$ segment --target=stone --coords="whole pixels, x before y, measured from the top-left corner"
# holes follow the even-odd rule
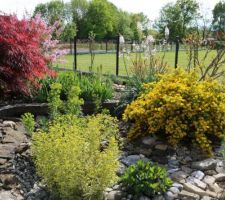
[[[147,136],[142,139],[142,143],[145,145],[154,146],[156,142],[156,138],[155,137]]]
[[[200,198],[200,196],[196,194],[189,192],[185,190],[182,190],[178,195],[179,199],[186,200],[199,200]]]
[[[198,179],[194,178],[194,181],[195,185],[204,190],[205,190],[207,186],[206,183],[203,182]]]
[[[217,160],[210,158],[202,161],[193,162],[192,164],[192,168],[204,171],[205,170],[214,170],[216,168],[217,164]]]
[[[113,190],[119,190],[120,189],[120,185],[114,185],[113,188]]]
[[[225,173],[225,167],[221,166],[217,166],[216,168],[216,172],[219,173]]]
[[[217,195],[216,193],[209,190],[206,190],[205,192],[206,196],[209,196],[215,198],[220,194]]]
[[[200,199],[203,200],[212,200],[212,198],[208,196],[204,196]]]
[[[171,185],[174,187],[179,188],[177,189],[182,190],[183,189],[183,185],[179,183],[175,182]]]
[[[225,173],[219,173],[219,174],[212,176],[216,179],[214,180],[220,182],[225,181]]]
[[[205,173],[205,175],[209,175],[210,176],[216,175],[218,173],[214,170],[206,170]]]
[[[15,175],[11,174],[2,174],[1,176],[0,174],[0,179],[3,184],[4,187],[7,188],[13,188],[13,185],[16,185],[18,182],[17,177],[16,179]]]
[[[158,196],[154,196],[153,199],[154,200],[165,200],[165,198],[161,195],[156,195]]]
[[[194,171],[191,175],[196,178],[200,180],[202,180],[205,175],[202,171]]]
[[[193,170],[190,168],[186,166],[183,166],[181,167],[182,171],[183,171],[188,174],[190,174]]]
[[[150,198],[146,196],[142,196],[138,199],[141,200],[150,200]]]
[[[210,190],[216,193],[219,193],[223,192],[223,189],[216,183],[212,184],[210,184],[209,187]]]
[[[165,200],[173,200],[177,198],[178,196],[177,192],[175,195],[173,192],[169,191],[167,192],[166,192],[165,196]]]
[[[178,171],[180,171],[180,168],[174,168],[176,169],[171,169],[167,170],[167,173],[172,174]]]
[[[183,179],[185,179],[188,175],[188,174],[182,171],[178,171],[172,174],[171,175],[171,179],[174,181],[178,181],[178,182]]]
[[[0,147],[0,158],[8,159],[9,157],[9,159],[13,157],[14,149],[15,147],[13,145],[5,144],[1,144]]]
[[[131,155],[126,157],[122,159],[121,158],[121,162],[127,166],[129,166],[133,164],[137,164],[135,163],[139,160],[144,160],[142,161],[147,162],[150,160],[144,157],[144,158],[139,157],[141,156],[139,155]]]
[[[122,196],[122,192],[117,190],[114,190],[110,192],[106,195],[106,199],[109,200],[121,200]]]
[[[209,185],[212,184],[216,183],[215,182],[215,178],[212,176],[210,176],[206,175],[203,180],[203,182],[204,182]]]
[[[181,191],[176,187],[171,187],[169,190],[174,194],[177,194]]]
[[[11,191],[0,191],[0,200],[17,200],[17,197],[12,194]]]
[[[7,161],[7,159],[1,158],[0,159],[0,165],[4,165]]]
[[[110,188],[106,188],[105,190],[106,192],[110,192],[114,189]]]
[[[17,128],[16,127],[16,123],[12,121],[3,121],[3,126],[5,127],[9,127],[13,129]]]
[[[120,163],[120,165],[116,173],[117,173],[118,176],[122,176],[124,173],[126,169],[126,166],[124,164]]]
[[[159,144],[155,146],[155,149],[163,151],[166,151],[168,147],[168,145],[164,144]]]
[[[201,196],[208,195],[214,197],[216,196],[216,194],[211,192],[207,192],[196,186],[191,184],[192,183],[184,183],[184,189],[189,192],[191,192],[197,194]]]

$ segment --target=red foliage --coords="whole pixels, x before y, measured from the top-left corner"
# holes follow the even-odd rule
[[[24,19],[20,20],[15,16],[12,15],[8,16],[4,15],[0,15],[0,95],[10,94],[15,93],[22,93],[28,95],[30,94],[30,88],[37,88],[39,85],[37,80],[43,78],[47,75],[53,75],[54,72],[48,68],[47,64],[49,61],[47,57],[45,56],[41,47],[41,43],[43,42],[43,34],[37,29],[37,25],[34,20],[30,20]]]

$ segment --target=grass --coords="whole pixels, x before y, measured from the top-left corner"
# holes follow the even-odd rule
[[[112,53],[107,53],[109,54],[97,54],[95,55],[94,64],[93,70],[95,71],[99,68],[101,67],[103,73],[114,74],[116,73],[116,54]],[[83,71],[89,71],[89,67],[91,62],[91,55],[89,54],[85,54],[81,55],[77,55],[77,69]],[[55,67],[73,69],[73,63],[74,59],[73,55],[67,55],[63,58],[66,62],[63,64],[59,62],[54,63],[53,66]],[[188,64],[188,56],[186,52],[187,51],[179,51],[178,64],[180,66],[184,66],[185,68]],[[166,52],[164,61],[171,67],[174,67],[175,53],[174,51],[169,51],[171,52]],[[119,64],[119,74],[122,75],[126,75],[126,70],[124,64],[123,57],[120,57]],[[217,52],[213,51],[211,51],[206,60],[206,64],[210,62],[215,54]],[[203,51],[199,51],[199,57],[200,59],[204,57],[206,50],[201,50]],[[163,52],[159,52],[156,56],[160,57],[159,58],[163,56]],[[131,61],[128,59],[127,61],[128,67],[132,65]]]

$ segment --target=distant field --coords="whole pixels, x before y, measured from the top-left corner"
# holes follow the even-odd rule
[[[106,54],[97,54],[95,55],[94,64],[94,68],[92,68],[96,71],[101,65],[102,67],[102,72],[105,73],[115,74],[116,72],[116,54],[112,53],[108,53]],[[81,55],[77,55],[77,66],[78,70],[84,71],[88,71],[91,63],[91,55],[89,54],[85,54]],[[73,69],[73,62],[74,58],[73,55],[66,55],[63,59],[67,62],[63,63],[57,62],[52,65],[55,67]],[[186,52],[187,51],[179,51],[179,55],[178,64],[180,66],[187,66],[188,62],[188,56]],[[164,61],[171,67],[174,67],[175,53],[174,51],[171,51],[166,53]],[[126,75],[126,71],[125,69],[123,57],[120,57],[119,68],[119,74],[122,75]],[[215,52],[211,52],[208,56],[206,62],[209,63],[212,59],[213,55],[215,55]],[[203,51],[205,50],[199,51],[199,58],[203,58],[204,54],[205,56],[205,51]],[[128,67],[132,65],[132,64],[129,59],[127,60],[126,60]],[[156,55],[161,58],[163,54],[164,53],[160,52]],[[135,57],[134,53],[132,56]]]

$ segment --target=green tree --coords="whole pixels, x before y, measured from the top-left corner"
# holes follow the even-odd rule
[[[214,30],[222,32],[225,32],[225,1],[221,1],[219,2],[215,5],[215,6],[213,10],[213,26]]]
[[[166,25],[170,30],[170,39],[175,40],[176,36],[179,36],[181,39],[185,37],[188,28],[191,27],[192,23],[196,18],[198,16],[198,12],[199,6],[196,0],[177,0],[175,4],[174,3],[170,3],[165,6],[161,9],[159,21],[155,23],[157,28],[160,32],[162,37],[164,36],[164,32]]]
[[[91,1],[89,6],[86,19],[85,18],[86,24],[85,22],[86,30],[86,34],[87,34],[91,31],[92,31],[96,34],[96,38],[104,38],[104,37],[112,35],[115,30],[115,26],[117,19],[116,7],[112,4],[110,3],[106,0],[95,0]]]
[[[58,0],[54,0],[47,3],[41,3],[36,6],[34,11],[34,15],[39,14],[41,14],[41,16],[45,21],[47,24],[52,25],[56,22],[54,21],[59,21],[63,22],[65,17],[64,8],[64,3],[62,1]]]

